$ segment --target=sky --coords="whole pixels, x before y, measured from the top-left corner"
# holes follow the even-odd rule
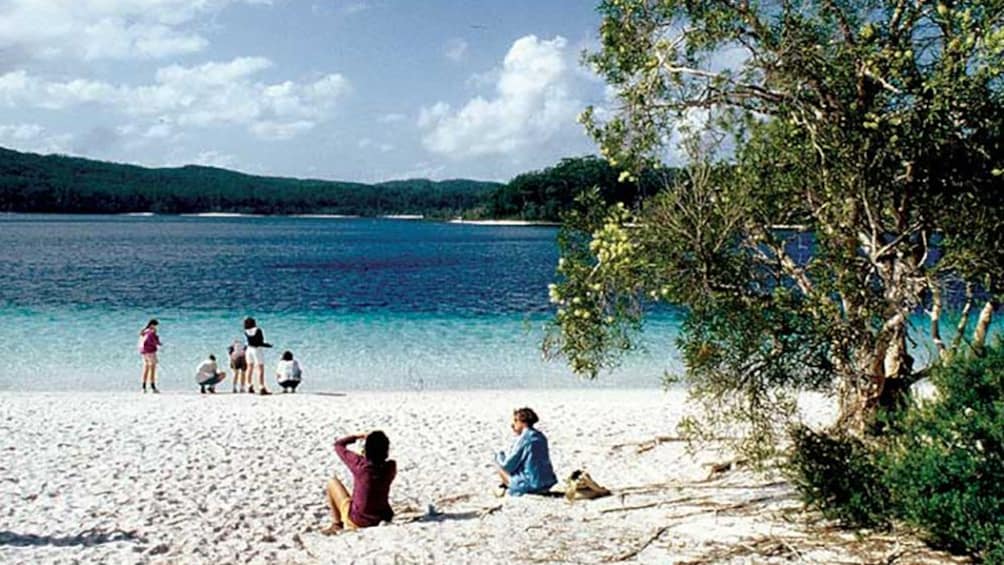
[[[506,180],[519,173],[550,166],[563,157],[595,153],[595,146],[575,119],[588,104],[603,104],[606,85],[579,63],[582,50],[596,47],[599,16],[590,0],[0,0],[0,146],[23,151],[66,154],[148,166],[211,165],[259,174],[371,182],[412,177]]]

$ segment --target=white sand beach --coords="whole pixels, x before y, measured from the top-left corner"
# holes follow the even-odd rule
[[[729,454],[709,448],[688,455],[685,444],[675,440],[675,426],[687,406],[683,393],[652,390],[521,390],[450,392],[354,392],[343,395],[297,394],[276,396],[113,393],[3,393],[0,406],[0,562],[7,563],[662,563],[935,563],[955,562],[915,541],[886,534],[854,536],[802,511],[789,486],[776,476],[760,476],[742,467],[709,476],[710,464],[731,460]],[[331,446],[336,436],[382,428],[389,436],[399,472],[390,497],[398,516],[392,524],[328,537],[318,532],[329,520],[321,489],[333,472],[347,477]],[[524,405],[532,406],[542,417],[538,428],[549,436],[555,468],[561,478],[582,467],[615,495],[589,502],[531,496],[497,499],[490,456],[508,444],[511,409]],[[806,407],[818,419],[832,415],[832,407],[817,398]]]
[[[458,218],[451,220],[447,223],[472,225],[493,226],[561,226],[558,222],[537,221],[519,220],[467,220]]]

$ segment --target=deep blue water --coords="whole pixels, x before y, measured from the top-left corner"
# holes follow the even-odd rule
[[[557,256],[555,228],[469,225],[370,219],[152,217],[33,215],[2,215],[0,227],[0,389],[99,389],[139,388],[139,358],[134,349],[138,330],[153,316],[162,322],[161,383],[165,389],[191,389],[194,366],[211,351],[221,359],[229,342],[240,335],[242,318],[254,315],[276,348],[270,351],[269,369],[283,349],[291,349],[306,367],[304,389],[543,387],[585,386],[561,364],[542,361],[539,346],[550,311],[546,287],[553,279]],[[671,345],[678,321],[669,313],[653,318],[646,331],[645,350],[630,356],[622,368],[587,386],[659,386],[664,370],[678,368]]]

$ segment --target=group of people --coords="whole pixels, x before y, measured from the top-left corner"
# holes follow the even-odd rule
[[[233,393],[255,393],[254,378],[256,372],[258,377],[258,394],[263,395],[271,395],[265,383],[265,357],[264,350],[273,346],[265,341],[264,334],[254,318],[248,317],[243,321],[244,339],[234,341],[228,348],[230,367],[233,371]],[[138,347],[143,363],[142,390],[146,393],[148,385],[153,393],[159,392],[156,386],[157,353],[162,345],[158,333],[159,321],[152,318],[140,332]],[[282,355],[276,369],[276,379],[283,392],[295,392],[302,379],[302,368],[291,351],[286,350]],[[211,354],[197,366],[195,378],[201,393],[216,393],[215,387],[227,377],[227,373],[219,368],[215,355]]]
[[[345,528],[355,529],[373,526],[392,519],[394,514],[389,502],[390,487],[397,474],[396,461],[388,459],[390,443],[385,433],[378,430],[365,434],[352,435],[339,438],[334,445],[335,452],[347,467],[352,477],[353,488],[351,493],[337,476],[329,480],[325,490],[332,520],[325,533],[335,533]],[[511,427],[515,438],[509,450],[498,452],[494,461],[500,482],[497,494],[516,496],[549,491],[557,482],[550,459],[548,441],[544,434],[534,427],[540,419],[531,408],[520,408],[513,412]],[[253,318],[244,319],[244,343],[236,339],[228,349],[230,365],[234,372],[233,391],[255,393],[253,378],[257,372],[260,395],[271,395],[265,384],[265,349],[272,346],[264,340],[264,333]],[[156,385],[157,353],[161,345],[157,331],[159,322],[154,318],[141,330],[138,348],[143,361],[143,391],[158,392]],[[277,367],[277,379],[284,392],[294,392],[300,383],[302,370],[290,351],[285,351]],[[197,368],[196,379],[202,392],[214,393],[216,386],[226,378],[226,372],[219,369],[214,355],[210,354]],[[361,454],[352,451],[349,446],[363,440],[364,446]]]
[[[367,434],[349,435],[335,441],[334,450],[348,469],[354,483],[351,494],[337,476],[329,480],[325,490],[332,521],[323,533],[334,534],[346,528],[353,529],[375,526],[384,521],[390,521],[394,514],[389,502],[390,487],[397,474],[396,462],[389,459],[389,439],[383,431],[373,431]],[[534,427],[540,419],[531,408],[520,408],[513,412],[511,428],[516,437],[508,452],[502,450],[496,455],[495,464],[500,480],[499,493],[514,496],[548,492],[557,482],[550,459],[548,441],[544,434]],[[349,446],[361,440],[365,443],[361,455],[350,450]]]

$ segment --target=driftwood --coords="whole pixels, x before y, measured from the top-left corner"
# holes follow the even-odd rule
[[[609,559],[608,562],[618,562],[625,561],[632,559],[638,555],[654,542],[662,536],[672,526],[668,525],[659,529],[642,544],[638,547],[615,558]]]
[[[689,502],[695,500],[696,497],[692,496],[688,496],[680,498],[662,501],[658,501],[650,503],[632,506],[626,506],[604,509],[599,512],[602,514],[629,511],[673,504],[677,504]]]
[[[748,463],[747,459],[738,459],[719,463],[711,464],[709,474],[706,480],[709,480],[718,475],[732,470]]]

